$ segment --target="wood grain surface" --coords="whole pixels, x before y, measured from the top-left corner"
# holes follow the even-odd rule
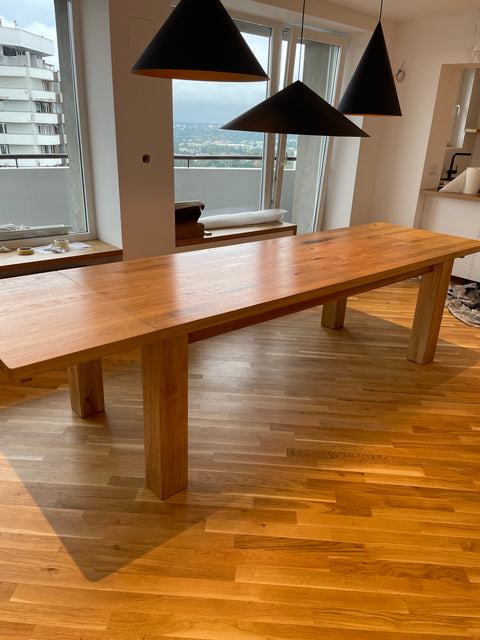
[[[104,355],[143,345],[154,340],[155,330],[99,295],[58,273],[53,272],[11,278],[0,281],[0,294],[2,302],[2,311],[0,315],[0,366],[4,371],[18,379],[53,369],[64,368],[78,363],[96,359]]]
[[[321,309],[317,308],[189,345],[189,488],[162,502],[145,488],[140,349],[103,360],[107,413],[82,420],[70,410],[66,371],[47,372],[22,385],[0,378],[0,639],[5,640],[340,640],[477,640],[480,636],[480,333],[444,312],[435,362],[422,367],[405,359],[419,281],[410,280],[350,298],[343,331],[321,327]]]
[[[146,479],[147,486],[160,498],[164,499],[186,487],[188,480],[188,345],[187,336],[180,336],[142,347],[142,374],[144,409],[144,435]]]
[[[191,252],[65,271],[64,275],[98,294],[161,332],[162,337],[184,333],[192,334],[217,327],[217,333],[237,328],[243,322],[247,326],[257,318],[263,320],[342,297],[353,295],[370,288],[429,271],[440,262],[480,251],[479,241],[381,223],[376,223],[334,230]]]
[[[192,339],[198,339],[303,309],[343,298],[417,274],[428,273],[435,265],[480,250],[479,241],[379,223],[199,251],[14,278],[0,282],[2,313],[0,317],[0,362],[5,372],[18,378],[97,359],[112,353],[180,335],[190,335]],[[423,334],[417,343],[432,344],[432,339],[423,340]]]

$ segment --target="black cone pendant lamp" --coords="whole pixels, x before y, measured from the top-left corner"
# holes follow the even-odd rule
[[[373,115],[398,116],[402,115],[398,99],[387,49],[381,23],[382,0],[379,21],[366,49],[339,104],[338,108],[342,113],[352,115]]]
[[[328,103],[301,81],[296,81],[220,128],[223,129],[290,134],[363,137],[369,137],[366,133]]]
[[[368,137],[368,135],[301,81],[297,80],[280,91],[221,127],[222,129],[270,133],[337,136]],[[303,45],[303,30],[305,10],[305,0],[303,0],[302,23],[300,42]]]
[[[131,71],[136,74],[164,78],[172,78],[188,80],[246,82],[268,80],[268,77],[250,49],[233,21],[219,0],[181,0],[178,4],[137,61]]]

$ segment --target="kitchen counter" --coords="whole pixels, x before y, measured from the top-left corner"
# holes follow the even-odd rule
[[[419,192],[423,195],[428,196],[437,196],[443,198],[451,198],[461,200],[467,200],[476,202],[480,202],[480,194],[467,194],[463,193],[447,192],[439,191],[435,189],[424,189]]]
[[[441,233],[473,239],[480,239],[480,195],[437,191],[436,189],[422,189],[420,193],[421,216],[419,224],[420,228]],[[452,274],[457,277],[480,282],[480,256],[468,256],[462,259],[455,259]]]

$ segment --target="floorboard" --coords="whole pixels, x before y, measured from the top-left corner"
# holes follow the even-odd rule
[[[106,413],[82,420],[71,412],[66,371],[53,372],[19,385],[0,378],[0,640],[394,640],[456,640],[480,637],[480,330],[466,326],[445,311],[435,362],[424,367],[405,360],[419,280],[410,280],[349,299],[344,330],[334,331],[320,326],[321,309],[313,309],[189,346],[189,488],[161,503],[145,486],[140,358],[137,350],[104,360]]]

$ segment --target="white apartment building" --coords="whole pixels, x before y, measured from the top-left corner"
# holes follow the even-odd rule
[[[17,28],[0,27],[0,167],[13,166],[51,166],[64,164],[67,159],[57,158],[26,158],[21,156],[65,154],[64,118],[63,114],[59,81],[59,72],[44,59],[55,54],[53,41]],[[16,156],[11,158],[1,156]]]

